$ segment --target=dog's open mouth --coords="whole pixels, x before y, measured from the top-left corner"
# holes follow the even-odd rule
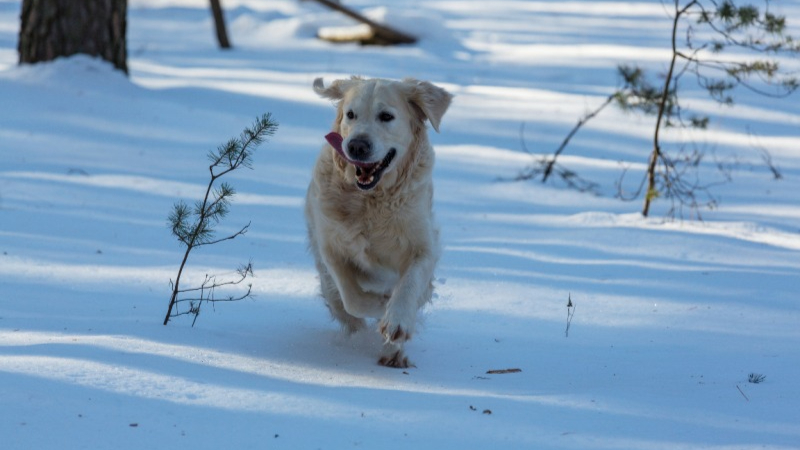
[[[396,151],[393,147],[382,161],[375,163],[350,162],[354,164],[356,168],[356,186],[363,190],[369,190],[375,187],[379,181],[385,169],[389,167],[396,154]]]
[[[365,191],[374,188],[380,180],[383,173],[389,166],[396,155],[396,149],[392,148],[381,161],[368,163],[366,162],[352,160],[346,155],[342,149],[343,137],[337,133],[333,132],[326,135],[326,139],[331,145],[345,160],[356,168],[356,176],[355,180],[358,188]]]

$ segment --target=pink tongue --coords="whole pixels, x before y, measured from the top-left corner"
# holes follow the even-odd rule
[[[369,168],[377,166],[377,163],[367,163],[358,161],[354,161],[347,157],[342,148],[343,138],[339,133],[335,132],[330,132],[324,137],[327,141],[345,160],[354,165],[360,167],[365,168]]]
[[[341,154],[343,154],[342,146],[343,138],[339,133],[331,132],[324,137],[330,145],[338,152]]]

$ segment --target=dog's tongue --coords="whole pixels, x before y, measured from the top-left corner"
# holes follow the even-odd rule
[[[378,171],[381,166],[382,162],[366,163],[349,159],[342,149],[343,138],[338,132],[330,132],[325,137],[328,143],[336,150],[338,154],[348,162],[356,167],[356,179],[362,189],[370,189],[380,178],[380,173]]]
[[[374,169],[380,163],[367,163],[359,161],[354,161],[347,157],[342,148],[343,138],[339,133],[335,132],[330,132],[324,137],[327,141],[337,152],[341,156],[349,163],[357,167],[360,167],[366,169],[370,168]]]
[[[330,145],[338,152],[343,155],[342,145],[343,141],[343,137],[338,133],[334,132],[331,132],[324,137]]]

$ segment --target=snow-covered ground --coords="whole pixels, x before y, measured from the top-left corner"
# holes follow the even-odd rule
[[[720,108],[688,84],[685,104],[713,114],[710,131],[689,135],[710,155],[703,164],[706,180],[724,179],[715,164],[731,168],[732,181],[714,188],[720,207],[703,213],[704,221],[663,221],[668,202],[656,202],[651,220],[640,218],[640,203],[615,200],[615,182],[627,167],[626,190],[637,186],[649,152],[652,120],[608,109],[581,130],[564,153],[563,164],[600,185],[600,197],[553,184],[502,182],[532,162],[520,141],[533,153],[552,153],[580,116],[599,105],[617,85],[616,64],[637,63],[657,72],[665,67],[670,23],[662,2],[528,1],[349,1],[345,3],[422,37],[419,45],[391,48],[336,46],[314,39],[317,28],[351,23],[311,2],[224,0],[234,50],[217,50],[206,0],[129,0],[129,78],[86,56],[18,68],[16,48],[20,1],[0,0],[0,447],[8,449],[284,448],[288,449],[403,448],[438,449],[796,449],[800,447],[800,114],[796,96],[780,101],[743,92],[735,108]],[[416,368],[398,371],[376,365],[380,343],[375,332],[342,337],[319,298],[313,263],[306,249],[302,205],[311,167],[333,118],[333,106],[311,92],[314,77],[333,79],[353,74],[395,78],[411,76],[441,84],[457,96],[432,140],[437,150],[435,210],[442,229],[444,253],[437,271],[436,300],[424,311],[422,330],[407,347]],[[161,325],[182,251],[165,224],[173,202],[199,198],[207,181],[206,155],[267,111],[281,124],[277,134],[256,153],[254,168],[237,173],[229,180],[239,192],[220,230],[233,231],[252,220],[248,235],[197,251],[190,257],[188,279],[198,281],[207,273],[228,274],[241,262],[254,261],[256,299],[205,308],[194,328],[186,315]],[[787,15],[797,36],[800,4],[774,1],[770,6]],[[768,148],[784,178],[774,180],[757,148]],[[567,337],[567,298],[576,306]],[[762,384],[748,383],[750,373],[766,375]],[[490,375],[486,371],[510,368],[522,372]],[[788,59],[787,68],[800,71],[800,62]]]

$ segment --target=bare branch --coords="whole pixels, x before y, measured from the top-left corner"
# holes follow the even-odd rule
[[[568,134],[554,153],[551,159],[546,162],[542,178],[542,183],[546,182],[552,171],[558,157],[564,150],[571,139],[581,127],[598,114],[615,99],[619,92],[617,91],[607,97],[607,98],[599,107],[583,116]]]

